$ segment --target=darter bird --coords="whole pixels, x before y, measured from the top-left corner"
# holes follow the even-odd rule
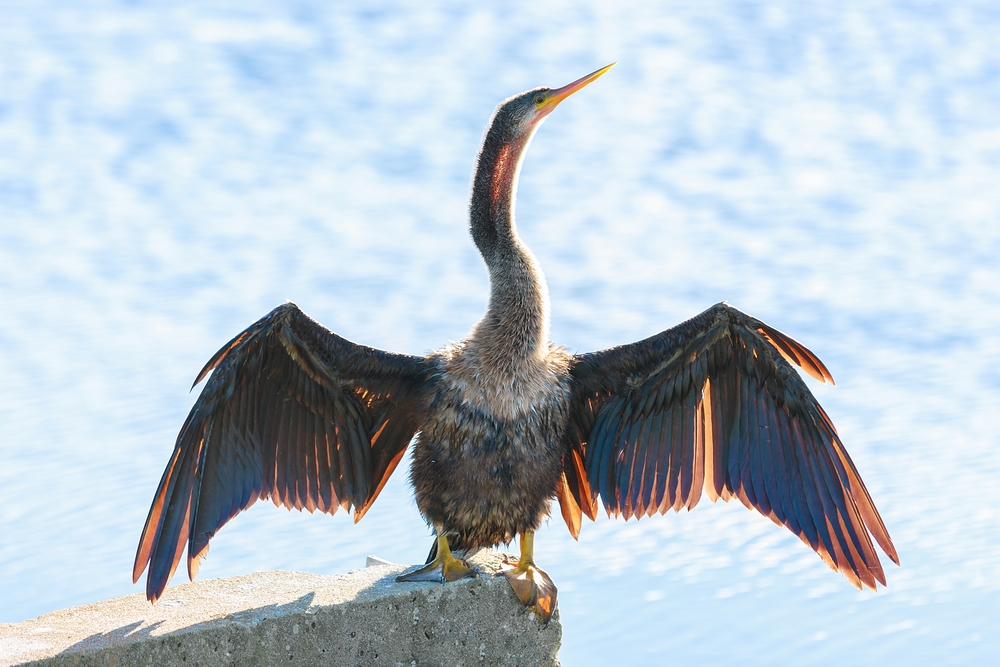
[[[555,606],[556,586],[533,559],[533,537],[555,498],[570,532],[577,537],[583,515],[595,520],[600,501],[609,515],[630,519],[696,506],[704,491],[711,500],[735,498],[790,530],[858,587],[886,583],[870,535],[896,564],[899,560],[883,522],[832,423],[792,365],[821,382],[833,381],[828,369],[812,352],[785,334],[724,303],[644,341],[576,356],[549,342],[549,305],[545,280],[537,261],[515,230],[514,200],[522,159],[537,128],[561,102],[610,70],[611,64],[560,89],[536,88],[502,101],[492,116],[478,156],[469,210],[471,235],[490,273],[490,296],[486,313],[465,340],[422,357],[388,352],[350,342],[316,323],[291,302],[281,305],[231,340],[208,361],[194,383],[210,378],[182,427],[148,515],[134,563],[134,582],[149,566],[146,594],[155,603],[187,548],[187,569],[192,580],[215,532],[261,497],[290,508],[331,513],[353,509],[355,522],[365,515],[412,442],[411,480],[419,510],[437,535],[427,566],[399,577],[399,581],[453,581],[476,574],[453,550],[497,546],[519,536],[520,559],[502,572],[523,604],[547,622]]]

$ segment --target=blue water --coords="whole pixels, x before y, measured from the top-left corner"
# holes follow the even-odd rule
[[[553,339],[573,351],[587,351],[646,337],[724,299],[800,339],[827,363],[839,385],[812,387],[838,426],[893,536],[903,567],[887,564],[888,589],[858,593],[787,532],[740,506],[702,504],[693,512],[625,524],[606,520],[586,525],[576,544],[556,517],[537,538],[538,559],[560,586],[564,664],[847,664],[987,664],[1000,652],[1000,435],[1000,187],[1000,9],[991,2],[555,3],[366,3],[358,10],[322,3],[179,2],[0,2],[0,621],[12,623],[57,609],[140,591],[129,579],[138,534],[178,428],[195,397],[186,390],[206,359],[231,336],[287,298],[351,340],[418,355],[464,336],[485,307],[488,279],[465,230],[469,176],[484,124],[499,99],[537,85],[561,85],[614,60],[620,65],[553,113],[532,144],[518,198],[519,228],[546,270],[553,304]],[[400,470],[364,521],[290,513],[262,502],[219,532],[200,578],[277,568],[332,573],[361,567],[367,553],[405,564],[422,560],[430,541]]]

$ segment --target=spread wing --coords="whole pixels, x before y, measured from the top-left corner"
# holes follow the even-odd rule
[[[148,564],[147,597],[153,602],[160,596],[187,546],[189,576],[193,578],[215,532],[258,498],[271,498],[276,505],[329,513],[354,508],[356,521],[366,512],[397,465],[417,427],[415,418],[416,392],[430,368],[424,358],[390,353],[352,343],[319,325],[291,303],[285,303],[245,330],[215,354],[197,377],[195,385],[213,372],[185,421],[153,501],[138,547],[132,580],[136,582]]]
[[[832,422],[789,362],[797,365],[820,382],[833,381],[822,361],[798,342],[723,302],[678,326],[634,344],[576,356],[573,371],[576,395],[559,498],[571,532],[578,533],[580,510],[594,519],[599,494],[608,513],[627,518],[695,507],[704,490],[712,500],[736,498],[792,531],[858,587],[886,581],[869,532],[894,562],[899,562],[889,535]]]

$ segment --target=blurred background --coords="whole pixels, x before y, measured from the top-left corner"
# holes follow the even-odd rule
[[[187,391],[198,370],[224,342],[286,299],[352,341],[419,355],[463,337],[485,309],[488,277],[467,233],[466,207],[472,166],[485,123],[500,99],[538,85],[560,86],[614,60],[620,65],[553,113],[531,146],[520,181],[518,227],[546,270],[552,301],[552,339],[575,353],[649,337],[724,299],[802,341],[825,361],[839,385],[809,383],[838,427],[896,543],[903,567],[885,562],[889,588],[859,593],[788,532],[738,505],[702,503],[694,512],[626,523],[599,519],[574,542],[557,515],[538,535],[538,560],[559,585],[566,665],[605,664],[985,664],[1000,651],[1000,482],[1000,311],[1000,50],[1000,6],[993,2],[480,2],[221,2],[0,2],[0,622],[16,622],[57,609],[143,591],[129,580],[135,545],[176,434],[196,395]],[[401,468],[365,520],[302,514],[259,503],[218,533],[201,579],[275,568],[333,574],[361,567],[368,553],[399,563],[421,562],[431,542]]]

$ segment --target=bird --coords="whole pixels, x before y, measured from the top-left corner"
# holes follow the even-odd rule
[[[501,570],[522,605],[547,624],[555,607],[558,588],[534,560],[534,535],[555,502],[573,538],[579,536],[583,515],[595,521],[602,504],[607,516],[631,519],[694,508],[704,494],[712,501],[735,499],[790,530],[858,588],[887,584],[872,538],[896,565],[900,560],[885,526],[833,423],[794,367],[823,383],[834,381],[822,360],[793,338],[724,302],[644,340],[595,352],[572,354],[549,341],[549,298],[540,264],[517,232],[514,213],[518,177],[528,145],[545,118],[562,102],[606,73],[614,62],[561,88],[534,88],[503,101],[492,114],[477,157],[469,208],[469,231],[490,275],[488,309],[465,339],[423,356],[394,353],[351,342],[314,321],[291,301],[279,306],[225,344],[202,369],[191,388],[208,379],[182,426],[142,530],[133,569],[133,583],[148,569],[146,597],[155,603],[187,550],[187,574],[193,580],[217,530],[260,498],[308,512],[353,511],[355,523],[366,514],[411,445],[410,478],[418,509],[436,535],[427,563],[397,580],[450,582],[477,575],[461,552],[519,541],[520,557],[506,559]]]

